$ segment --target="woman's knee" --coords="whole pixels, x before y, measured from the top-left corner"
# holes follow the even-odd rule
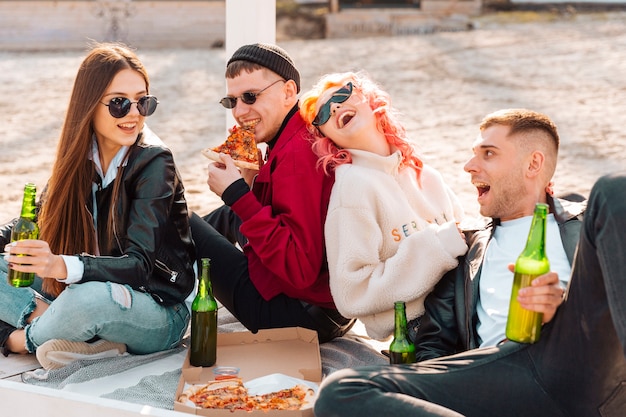
[[[49,307],[61,314],[85,314],[90,311],[92,311],[98,314],[102,314],[112,308],[116,310],[124,310],[129,309],[132,305],[132,291],[125,286],[109,282],[99,282],[92,281],[84,283],[69,285]]]

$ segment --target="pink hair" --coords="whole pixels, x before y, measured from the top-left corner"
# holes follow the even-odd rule
[[[312,148],[319,157],[318,164],[327,174],[338,166],[352,161],[349,150],[338,148],[330,138],[324,136],[319,129],[311,124],[316,115],[316,105],[319,98],[329,88],[341,87],[351,81],[353,85],[353,94],[359,94],[368,100],[377,120],[377,127],[385,136],[388,142],[397,148],[402,154],[401,166],[409,166],[414,168],[419,182],[423,163],[416,154],[412,145],[407,141],[405,128],[398,120],[398,115],[391,107],[389,94],[382,90],[378,85],[362,72],[331,73],[326,75],[316,83],[312,89],[303,95],[300,101],[300,113],[314,137]]]

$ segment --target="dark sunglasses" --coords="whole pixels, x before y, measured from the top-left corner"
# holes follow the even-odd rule
[[[348,100],[351,95],[353,90],[353,86],[352,82],[348,82],[347,84],[335,92],[327,102],[323,104],[315,118],[312,122],[312,125],[318,127],[326,123],[330,119],[331,113],[331,103],[342,103]]]
[[[132,104],[137,104],[138,113],[143,116],[149,116],[154,113],[159,102],[156,97],[148,95],[140,98],[138,101],[134,102],[127,98],[123,97],[115,97],[110,100],[108,104],[100,102],[104,105],[108,107],[110,115],[115,118],[121,118],[125,116],[130,112]]]
[[[236,107],[237,101],[240,98],[246,105],[251,105],[255,103],[259,95],[272,86],[279,82],[287,82],[283,79],[279,79],[274,82],[266,87],[257,92],[244,92],[241,96],[237,97],[226,96],[220,100],[220,104],[224,107],[228,109],[232,109]]]

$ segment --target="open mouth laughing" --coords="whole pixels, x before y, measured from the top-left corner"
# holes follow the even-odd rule
[[[473,184],[476,188],[478,192],[478,195],[479,199],[487,194],[490,190],[490,185],[485,183],[479,182],[473,182]]]
[[[341,128],[345,127],[353,118],[355,116],[355,112],[351,110],[347,110],[340,115],[338,119],[338,127]]]

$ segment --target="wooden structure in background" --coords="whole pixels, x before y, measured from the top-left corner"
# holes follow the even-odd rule
[[[130,0],[67,0],[45,1],[21,0],[0,0],[0,50],[15,50],[28,51],[32,50],[77,49],[85,50],[89,40],[104,41],[122,41],[138,48],[155,48],[180,47],[193,48],[220,47],[224,46],[225,22],[225,0],[162,0],[158,1]]]

